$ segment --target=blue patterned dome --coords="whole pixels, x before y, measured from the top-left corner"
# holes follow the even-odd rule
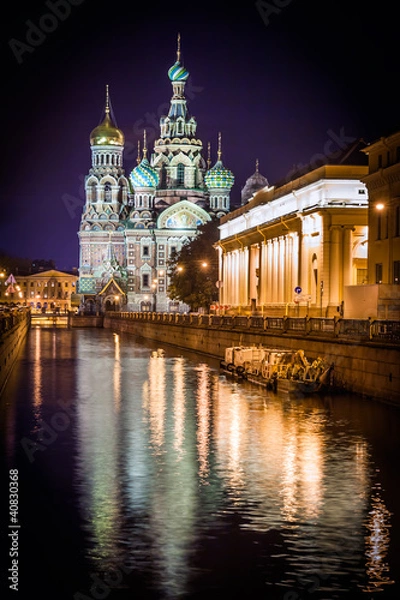
[[[189,75],[189,73],[183,65],[181,65],[180,61],[176,61],[174,65],[168,70],[168,76],[171,82],[177,82],[184,81],[184,82],[188,79]]]
[[[156,188],[159,183],[159,177],[157,173],[151,166],[147,158],[143,158],[139,165],[133,169],[130,175],[130,178],[133,188]]]
[[[204,178],[206,184],[209,189],[230,189],[233,185],[235,179],[233,173],[229,169],[225,168],[221,160],[218,160],[214,166],[207,172]]]

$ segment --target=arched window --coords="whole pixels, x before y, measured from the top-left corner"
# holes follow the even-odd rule
[[[177,166],[177,184],[179,187],[184,186],[184,180],[185,168],[183,164],[181,163],[180,162]]]
[[[106,183],[104,187],[104,192],[105,202],[111,202],[112,200],[112,194],[111,187],[110,183]]]

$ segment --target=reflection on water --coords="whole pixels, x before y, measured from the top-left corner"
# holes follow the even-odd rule
[[[366,545],[367,586],[364,589],[369,592],[378,591],[383,591],[385,585],[394,583],[389,574],[389,566],[387,562],[387,557],[390,541],[389,528],[390,530],[390,513],[386,507],[382,497],[382,492],[380,484],[376,484],[371,491],[371,506],[366,525],[368,532],[365,540]]]
[[[375,449],[362,427],[348,416],[347,406],[356,400],[311,398],[293,399],[225,379],[210,363],[187,354],[178,355],[171,349],[161,356],[128,336],[104,331],[58,331],[48,336],[38,328],[31,333],[32,381],[32,434],[37,429],[50,389],[61,389],[68,377],[69,393],[75,397],[76,414],[64,442],[66,452],[75,457],[75,472],[71,493],[79,507],[85,539],[84,553],[94,573],[101,575],[116,569],[124,570],[114,587],[129,589],[139,579],[149,598],[207,597],[207,590],[226,590],[229,585],[255,586],[250,598],[301,598],[312,592],[314,598],[345,598],[350,593],[384,593],[395,584],[390,562],[391,515],[373,458]],[[46,370],[49,359],[58,360],[74,358],[73,370],[59,366],[58,378]],[[61,340],[73,340],[70,348]],[[203,589],[204,596],[194,594]]]

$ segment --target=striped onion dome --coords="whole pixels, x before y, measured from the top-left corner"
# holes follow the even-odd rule
[[[178,82],[182,81],[184,82],[188,79],[189,75],[189,73],[185,67],[179,62],[181,61],[176,61],[174,65],[169,68],[168,72],[168,76],[171,82]]]

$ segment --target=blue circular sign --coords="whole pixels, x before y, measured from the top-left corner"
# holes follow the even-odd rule
[[[294,290],[296,294],[300,294],[302,292],[302,288],[298,286],[294,288]]]

